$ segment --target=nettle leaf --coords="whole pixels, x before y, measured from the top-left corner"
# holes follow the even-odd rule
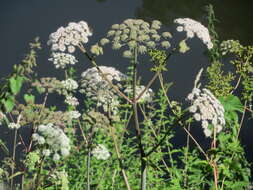
[[[239,98],[238,97],[233,95],[228,95],[230,96],[224,97],[219,98],[219,99],[221,103],[224,107],[225,111],[231,112],[232,111],[236,111],[243,112],[244,108],[244,107],[241,102]]]
[[[30,103],[33,104],[35,100],[35,96],[31,94],[25,94],[24,97],[24,99],[26,103]]]
[[[190,51],[190,49],[186,43],[185,40],[182,40],[179,44],[179,52],[184,53],[186,53],[189,49]]]
[[[6,99],[2,99],[1,102],[3,104],[6,111],[7,112],[11,112],[15,104],[14,102],[15,100],[14,96],[10,96]]]
[[[12,77],[9,79],[10,83],[10,88],[12,93],[15,95],[19,92],[22,86],[22,85],[24,78],[19,76],[15,76],[17,77]]]

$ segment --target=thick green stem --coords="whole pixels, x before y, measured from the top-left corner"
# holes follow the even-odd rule
[[[15,160],[16,148],[17,134],[17,129],[15,129],[14,140],[13,147],[13,151],[12,156],[13,164],[11,170],[11,177],[12,175],[13,177],[15,166]],[[14,178],[12,177],[11,180],[11,189],[13,189]]]
[[[137,106],[136,94],[137,76],[137,48],[135,48],[134,51],[133,70],[133,97],[132,104],[134,119],[135,126],[136,132],[136,137],[137,137],[140,154],[141,164],[141,190],[146,190],[146,180],[147,166],[147,162],[145,158],[146,158],[142,143],[141,135],[141,131],[139,125],[138,115]]]
[[[87,190],[90,190],[90,164],[91,152],[89,147],[88,151],[87,162],[86,161],[87,166],[86,164],[87,170]]]

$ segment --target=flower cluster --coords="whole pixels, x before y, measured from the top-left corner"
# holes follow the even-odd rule
[[[227,41],[223,41],[220,45],[220,48],[222,55],[225,55],[229,53],[235,53],[237,50],[242,49],[242,46],[238,40],[225,40]]]
[[[99,160],[107,160],[110,156],[110,154],[107,148],[102,144],[98,144],[92,151],[93,152],[91,152],[93,156],[97,158]]]
[[[194,114],[193,116],[196,121],[200,121],[206,137],[210,137],[215,129],[216,133],[218,133],[221,131],[223,126],[225,126],[224,112],[224,108],[220,102],[209,90],[204,88],[205,89],[200,90],[200,89],[195,87],[192,91],[188,96],[187,99],[191,101],[192,103],[191,107],[189,109],[190,112]]]
[[[180,32],[185,31],[187,36],[187,38],[192,38],[196,35],[207,47],[209,49],[211,49],[213,46],[213,42],[212,44],[208,29],[203,25],[201,23],[189,18],[179,18],[174,20],[174,22],[180,25],[180,26],[177,27],[177,31]]]
[[[47,44],[52,47],[51,48],[52,52],[53,52],[50,59],[48,59],[54,63],[56,68],[60,68],[64,69],[67,65],[73,65],[77,62],[76,58],[72,55],[71,54],[75,52],[76,47],[80,44],[89,42],[88,41],[88,37],[92,35],[92,33],[89,28],[87,23],[84,21],[77,22],[79,23],[70,22],[67,27],[61,27],[55,32],[51,34],[50,33],[49,39]]]
[[[124,46],[129,48],[123,52],[123,56],[130,59],[133,55],[133,49],[137,49],[139,53],[144,54],[146,53],[148,48],[154,48],[158,45],[160,45],[164,48],[170,48],[170,43],[166,39],[172,37],[169,32],[165,32],[160,35],[158,31],[161,27],[161,22],[157,20],[154,20],[151,25],[147,22],[146,22],[141,19],[128,19],[120,24],[113,24],[107,34],[107,38],[102,38],[99,43],[103,46],[111,41],[112,43],[112,48],[116,50]]]
[[[11,129],[19,129],[21,127],[20,124],[12,122],[8,124],[8,128]]]
[[[70,78],[69,79],[62,81],[61,82],[63,86],[66,90],[71,91],[76,90],[78,87],[78,83],[74,80]]]
[[[153,89],[148,88],[150,89],[147,89],[139,99],[138,102],[144,103],[145,102],[151,102],[153,98],[154,94],[152,90]],[[136,99],[140,94],[145,88],[145,86],[141,86],[143,85],[139,86],[136,86]],[[132,93],[132,87],[130,88],[131,87],[127,87],[124,91],[125,93],[130,94]]]
[[[89,98],[90,98],[97,103],[97,106],[103,106],[104,111],[107,111],[108,105],[110,105],[112,109],[112,110],[116,111],[116,108],[119,103],[118,101],[118,97],[117,95],[108,83],[107,81],[106,81],[102,78],[97,70],[98,69],[94,67],[88,69],[84,72],[83,72],[81,76],[82,76],[80,88],[80,92],[84,94]],[[120,82],[126,79],[126,75],[125,75],[119,71],[112,67],[103,66],[99,66],[100,69],[103,73],[108,79],[111,82],[115,85],[117,85],[120,89]]]
[[[92,35],[92,33],[89,28],[87,23],[84,21],[77,22],[79,23],[70,22],[67,27],[61,27],[55,32],[51,34],[50,34],[49,38],[48,45],[51,45],[51,50],[54,51],[59,51],[64,52],[67,50],[70,54],[75,52],[75,47],[79,45],[81,43],[87,43],[88,41],[88,37]]]
[[[65,100],[65,103],[69,104],[67,105],[75,106],[79,105],[78,99],[72,96],[67,96]]]
[[[82,115],[77,111],[71,111],[67,112],[68,116],[71,120],[73,119],[77,119]]]
[[[73,65],[77,62],[78,62],[74,56],[70,54],[66,53],[57,52],[53,52],[51,56],[51,58],[47,59],[52,62],[55,66],[55,68],[62,68],[62,69],[66,68],[67,65]]]
[[[51,123],[50,123],[46,125],[39,125],[38,128],[38,132],[33,134],[32,136],[33,140],[39,144],[44,146],[46,148],[41,152],[45,155],[43,156],[49,156],[54,153],[53,158],[56,161],[60,159],[60,154],[64,157],[68,156],[70,152],[70,140],[65,134],[62,129],[61,129],[57,126],[55,126]]]

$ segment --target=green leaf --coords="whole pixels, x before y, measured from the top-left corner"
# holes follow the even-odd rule
[[[4,142],[0,139],[0,148],[2,148],[6,155],[9,155],[9,151],[7,147]]]
[[[248,71],[252,73],[253,73],[253,67],[249,65],[248,67]]]
[[[24,78],[19,76],[15,76],[17,77],[12,77],[9,79],[10,83],[10,88],[12,93],[15,95],[19,92],[22,86],[22,85]]]
[[[184,53],[186,53],[189,49],[190,51],[190,49],[186,43],[185,40],[182,40],[179,44],[179,52]]]
[[[25,94],[24,97],[25,102],[26,100],[27,105],[28,103],[33,104],[35,100],[35,96],[31,94]]]
[[[221,103],[224,107],[225,111],[229,111],[228,112],[232,111],[236,111],[243,112],[244,108],[244,107],[241,102],[239,98],[238,97],[233,95],[228,95],[230,96],[224,97],[219,98],[219,99]]]
[[[1,104],[2,102],[6,111],[7,112],[11,112],[15,104],[14,101],[15,100],[14,96],[10,96],[6,99],[2,99],[1,102]]]

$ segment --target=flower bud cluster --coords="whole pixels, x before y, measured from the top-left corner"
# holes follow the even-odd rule
[[[81,76],[82,76],[80,88],[80,92],[84,94],[89,98],[96,102],[98,107],[99,106],[103,106],[104,111],[107,111],[108,106],[110,105],[113,111],[117,106],[119,104],[117,95],[108,83],[107,81],[106,81],[102,78],[97,70],[97,68],[93,67],[94,68],[90,68],[83,72]],[[126,75],[125,75],[119,71],[112,67],[103,66],[99,66],[100,69],[103,73],[108,79],[111,82],[115,85],[116,85],[120,88],[121,87],[120,82],[126,79]]]
[[[53,159],[56,161],[60,159],[60,155],[64,157],[68,156],[70,152],[70,140],[65,134],[62,129],[57,126],[56,126],[51,123],[50,123],[46,125],[39,125],[38,128],[38,132],[33,134],[32,136],[33,140],[39,144],[40,145],[42,145],[46,148],[41,152],[45,155],[43,156],[50,156],[52,153],[53,155]]]
[[[74,80],[70,78],[69,79],[62,81],[61,82],[63,86],[66,90],[71,91],[76,90],[78,87],[78,83]]]
[[[55,68],[59,68],[63,69],[66,68],[67,65],[73,65],[77,62],[78,62],[74,56],[70,54],[66,53],[57,52],[53,52],[51,56],[51,58],[47,59],[52,62],[55,66]]]
[[[224,112],[224,108],[220,102],[209,90],[204,88],[205,89],[200,90],[200,89],[195,87],[192,91],[188,96],[187,99],[192,102],[192,106],[189,109],[190,112],[194,114],[193,116],[196,121],[200,121],[206,137],[210,137],[213,134],[214,130],[218,133],[222,130],[223,126],[225,126]]]
[[[208,29],[203,25],[201,23],[189,18],[177,18],[179,19],[175,19],[174,22],[175,23],[179,24],[180,26],[177,27],[177,31],[180,32],[186,31],[187,38],[192,38],[196,35],[207,47],[209,49],[211,49],[213,46],[213,42],[212,44]]]
[[[154,48],[158,45],[160,45],[164,48],[170,48],[170,43],[166,39],[172,37],[169,32],[165,32],[160,35],[158,31],[161,27],[161,21],[155,20],[150,24],[141,19],[128,19],[120,24],[113,24],[107,34],[107,38],[102,38],[100,41],[100,45],[103,46],[112,41],[112,49],[118,50],[124,46],[128,49],[123,52],[123,56],[127,58],[131,58],[133,53],[133,49],[137,49],[139,53],[144,54],[146,53],[148,48]]]
[[[8,128],[11,129],[19,129],[21,127],[20,124],[12,122],[8,124]]]
[[[65,103],[69,104],[67,105],[75,106],[79,105],[78,99],[72,96],[67,96],[65,100]]]
[[[220,45],[220,48],[222,55],[225,55],[229,53],[235,53],[238,49],[242,49],[243,48],[239,41],[237,40],[225,40],[227,41],[223,41]]]
[[[102,144],[98,144],[92,151],[93,152],[91,152],[93,156],[97,158],[99,160],[107,160],[110,156],[110,154],[107,148]]]

